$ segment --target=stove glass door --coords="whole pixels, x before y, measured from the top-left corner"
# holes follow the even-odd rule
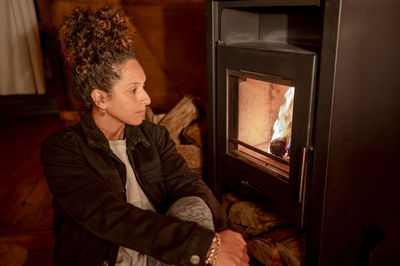
[[[312,129],[314,113],[313,99],[317,54],[311,51],[288,45],[264,43],[222,44],[217,47],[216,130],[216,172],[218,183],[262,203],[267,207],[288,218],[297,224],[303,225],[306,207],[307,179],[310,173],[312,158]]]
[[[290,175],[290,152],[292,128],[293,106],[295,91],[295,86],[293,81],[276,77],[265,75],[232,70],[228,70],[227,76],[228,90],[228,143],[228,153],[251,163],[262,170],[275,176],[284,179],[288,179]]]

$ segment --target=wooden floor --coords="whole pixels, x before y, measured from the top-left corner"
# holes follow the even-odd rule
[[[35,116],[37,117],[0,118],[0,125],[0,250],[0,265],[12,265],[9,261],[15,258],[20,260],[27,255],[24,265],[51,265],[54,240],[52,229],[52,199],[45,180],[40,163],[40,152],[41,144],[45,137],[52,133],[57,131],[67,125],[56,116]]]

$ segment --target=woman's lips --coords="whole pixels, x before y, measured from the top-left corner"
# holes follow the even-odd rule
[[[139,115],[144,115],[145,114],[145,110],[142,110],[137,112]]]

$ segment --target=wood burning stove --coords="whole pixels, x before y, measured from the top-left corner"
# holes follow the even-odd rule
[[[305,228],[307,245],[306,265],[368,265],[392,265],[399,261],[392,251],[397,251],[399,237],[392,234],[398,230],[399,217],[397,208],[387,207],[398,199],[398,179],[387,181],[397,173],[399,124],[395,122],[399,112],[399,44],[398,26],[400,2],[394,0],[382,2],[370,0],[208,0],[206,4],[207,19],[208,113],[208,182],[218,196],[225,192],[236,192],[245,198],[259,203]],[[288,120],[286,132],[275,140],[273,125],[280,116],[278,111],[281,107],[290,110],[283,117]],[[374,234],[370,229],[371,224],[382,229],[388,236],[383,242],[371,244]],[[293,108],[291,113],[291,102],[285,102],[294,89]]]
[[[245,44],[219,44],[217,48],[217,158],[219,173],[222,182],[250,193],[258,193],[265,197],[266,201],[286,216],[300,222],[301,218],[302,201],[307,164],[307,153],[311,148],[310,136],[311,136],[316,53],[293,46],[287,46],[258,43]],[[275,198],[274,194],[280,195]]]
[[[290,218],[293,223],[303,226],[305,210],[305,190],[308,173],[310,153],[312,149],[313,105],[315,81],[321,30],[321,12],[317,1],[301,1],[295,6],[287,5],[287,1],[222,1],[213,3],[214,17],[212,26],[214,39],[214,56],[212,82],[215,86],[213,103],[215,104],[215,177],[222,190],[231,189],[258,201],[274,210],[278,210],[280,215]]]

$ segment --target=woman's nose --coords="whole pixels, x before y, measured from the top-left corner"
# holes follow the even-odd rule
[[[142,104],[146,105],[150,105],[151,101],[150,97],[149,96],[145,90],[143,90],[143,94],[140,96],[142,96],[141,99]]]

